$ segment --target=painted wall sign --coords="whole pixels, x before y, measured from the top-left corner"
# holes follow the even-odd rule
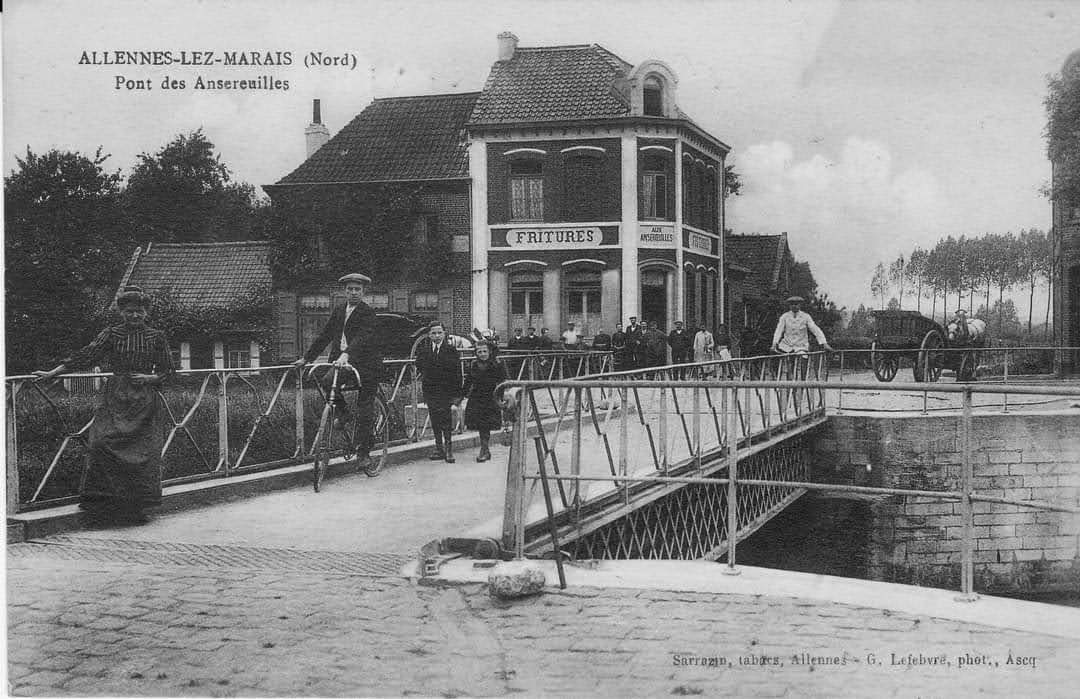
[[[691,232],[689,234],[688,248],[702,251],[709,255],[712,250],[712,239],[707,236]]]
[[[618,226],[579,226],[568,225],[562,226],[491,228],[491,248],[507,248],[517,250],[582,249],[588,249],[618,244]]]
[[[638,241],[639,247],[648,248],[670,248],[675,247],[675,230],[674,226],[668,225],[654,225],[645,223],[639,225],[639,239]]]

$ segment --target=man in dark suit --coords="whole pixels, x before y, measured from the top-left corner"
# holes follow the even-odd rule
[[[356,376],[346,368],[350,365],[356,368],[360,381],[357,405],[357,429],[356,444],[359,467],[370,476],[378,475],[370,469],[371,461],[368,455],[372,442],[373,402],[382,373],[382,357],[376,345],[374,336],[376,320],[375,311],[362,300],[371,279],[363,274],[352,273],[338,279],[344,287],[346,302],[334,308],[328,321],[305,354],[294,363],[299,367],[315,360],[329,344],[333,364],[345,370],[338,372],[338,393],[335,405],[341,422],[346,422],[348,407],[340,389],[356,387]],[[329,371],[323,382],[329,392],[333,373]]]
[[[629,363],[628,369],[637,369],[646,366],[645,357],[644,336],[645,328],[638,324],[637,316],[631,316],[629,320],[629,324],[625,332],[626,336],[627,352]]]
[[[444,460],[454,464],[451,436],[452,432],[451,404],[459,405],[464,394],[460,354],[446,336],[445,326],[436,320],[430,327],[427,341],[421,343],[417,350],[416,367],[420,373],[423,391],[435,440],[435,448],[428,458],[432,460]]]
[[[668,343],[671,349],[671,358],[672,364],[683,364],[691,361],[692,339],[692,334],[684,330],[682,321],[676,321],[674,330],[669,333],[668,338]],[[681,381],[685,376],[685,368],[679,368],[674,370],[674,378]]]

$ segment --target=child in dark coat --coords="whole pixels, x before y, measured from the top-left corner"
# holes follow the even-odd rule
[[[476,358],[470,365],[465,382],[465,391],[467,398],[465,414],[465,424],[467,428],[479,430],[480,446],[477,462],[483,462],[492,458],[489,450],[490,432],[502,428],[501,408],[496,393],[496,387],[507,379],[505,368],[493,358],[490,344],[485,341],[476,345]]]

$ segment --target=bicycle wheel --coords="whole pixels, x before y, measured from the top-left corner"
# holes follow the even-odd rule
[[[364,470],[366,475],[370,477],[378,476],[386,462],[388,452],[389,434],[389,408],[383,396],[379,393],[373,401],[372,420],[372,432],[370,458],[369,464]]]
[[[317,446],[315,452],[313,466],[313,487],[315,492],[319,492],[333,453],[333,442],[335,427],[335,411],[332,405],[328,404],[324,409],[319,429]]]

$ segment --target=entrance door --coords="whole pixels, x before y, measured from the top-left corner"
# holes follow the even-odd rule
[[[651,323],[655,322],[661,330],[667,331],[668,320],[667,315],[667,290],[666,271],[652,269],[641,271],[641,310],[642,320]]]

